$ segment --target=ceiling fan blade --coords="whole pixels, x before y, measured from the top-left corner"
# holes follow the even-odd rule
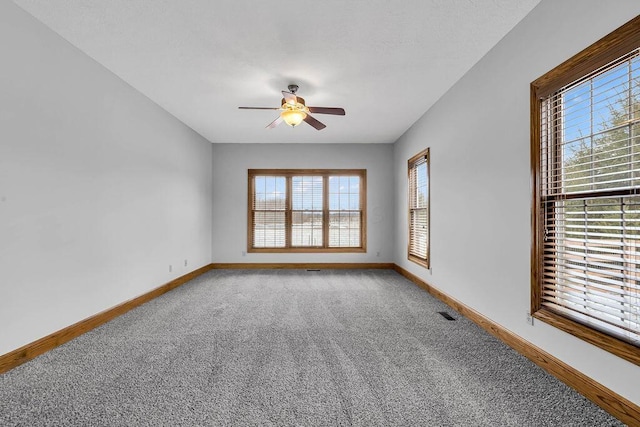
[[[342,108],[322,107],[308,107],[309,111],[313,113],[326,114],[336,115],[340,115],[344,116],[346,111]]]
[[[240,109],[249,109],[266,110],[280,110],[280,107],[237,107]]]
[[[283,120],[281,116],[277,116],[279,117],[275,119],[275,120],[265,127],[268,129],[272,129],[274,128],[282,122]]]
[[[283,97],[287,103],[294,105],[297,103],[297,99],[296,95],[290,92],[284,91],[282,91]]]
[[[308,114],[305,116],[304,121],[313,127],[318,130],[323,130],[326,126],[326,125],[322,123]]]

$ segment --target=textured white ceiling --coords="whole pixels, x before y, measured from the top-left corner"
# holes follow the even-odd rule
[[[269,1],[247,0],[13,0],[20,6],[145,95],[213,143],[241,142],[392,143],[403,133],[541,0],[287,0]],[[279,106],[281,93],[291,82],[300,85],[298,94],[306,99],[308,106],[345,107],[346,116],[314,115],[328,127],[320,132],[305,124],[293,129],[283,124],[272,130],[264,129],[277,115],[277,111],[238,111],[237,106]]]

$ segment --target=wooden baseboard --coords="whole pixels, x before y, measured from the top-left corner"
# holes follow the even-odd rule
[[[630,426],[640,426],[640,407],[599,383],[529,342],[457,300],[451,297],[399,266],[394,264],[394,270],[431,294],[496,337],[515,350],[526,357],[551,374],[580,393],[612,415]]]
[[[395,264],[391,263],[214,263],[212,268],[217,269],[394,269]]]
[[[127,301],[60,330],[6,354],[0,356],[0,375],[30,360],[91,330],[175,288],[212,269],[212,264],[209,264],[173,280],[140,296]]]

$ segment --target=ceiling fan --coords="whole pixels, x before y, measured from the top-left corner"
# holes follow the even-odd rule
[[[280,116],[265,127],[271,129],[275,127],[283,121],[290,126],[294,127],[304,121],[319,131],[323,129],[327,126],[314,118],[308,113],[321,114],[340,115],[344,116],[346,111],[342,108],[322,107],[307,107],[303,98],[296,96],[298,85],[292,84],[288,86],[289,91],[282,91],[283,97],[281,101],[281,107],[239,107],[239,109],[281,110]]]

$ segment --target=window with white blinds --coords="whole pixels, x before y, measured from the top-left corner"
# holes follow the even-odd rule
[[[343,170],[249,170],[248,248],[249,252],[314,252],[365,252],[366,200],[366,170]]]
[[[359,247],[361,244],[361,232],[363,224],[362,219],[361,199],[363,194],[361,188],[361,177],[357,175],[344,175],[342,176],[334,175],[328,177],[329,187],[329,247]]]
[[[429,154],[429,149],[427,149],[408,160],[409,216],[408,220],[409,224],[408,255],[409,259],[429,268]]]
[[[313,176],[295,176],[291,177],[292,187],[291,193],[292,204],[291,213],[292,217],[291,226],[291,247],[323,247],[323,177],[315,175]]]
[[[253,231],[252,236],[252,246],[256,248],[284,248],[286,243],[285,234],[286,218],[288,201],[286,187],[286,178],[282,176],[273,176],[267,175],[253,177],[252,212]]]
[[[532,93],[537,111],[531,113],[536,129],[532,135],[534,170],[536,174],[536,205],[534,209],[533,310],[539,313],[539,317],[610,351],[630,352],[629,345],[640,348],[640,37],[637,44],[618,54],[616,58],[598,59],[595,53],[583,55],[590,70],[571,81],[563,81],[559,72],[542,78],[532,84]],[[563,83],[560,87],[541,89],[536,84],[543,86],[553,79]],[[640,359],[636,348],[636,356],[622,355],[638,363]],[[570,324],[557,318],[563,318],[575,323]]]

